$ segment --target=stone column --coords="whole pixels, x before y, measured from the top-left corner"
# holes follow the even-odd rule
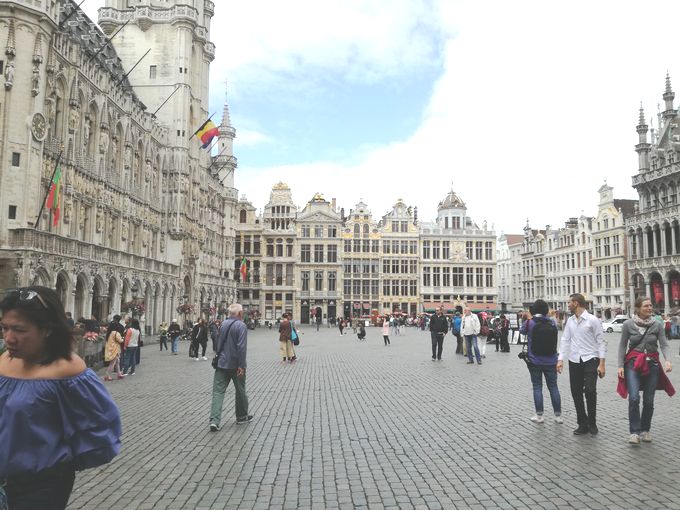
[[[658,257],[660,255],[658,252],[658,240],[660,231],[655,229],[652,230],[653,234],[653,249],[651,254],[650,252],[650,256]]]
[[[660,227],[659,234],[661,238],[661,251],[660,255],[664,256],[668,255],[667,248],[666,240],[665,229]]]
[[[627,307],[624,304],[624,308],[627,308],[626,311],[627,313],[631,314],[632,312],[635,301],[635,288],[633,283],[632,282],[629,286],[629,302]]]
[[[647,236],[644,230],[641,230],[639,234],[639,238],[640,242],[639,244],[640,248],[640,254],[641,258],[648,258],[648,253],[649,253]]]
[[[668,315],[670,311],[669,300],[668,298],[669,294],[668,290],[669,284],[670,283],[666,280],[662,280],[663,292],[663,314]]]
[[[678,252],[676,248],[677,246],[676,230],[674,226],[672,225],[670,226],[671,230],[671,245],[670,254],[678,254]]]

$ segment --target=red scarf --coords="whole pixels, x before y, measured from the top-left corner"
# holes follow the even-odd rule
[[[656,390],[664,390],[670,398],[675,394],[675,390],[662,367],[659,358],[658,352],[646,353],[634,350],[630,350],[626,356],[625,363],[631,360],[635,360],[632,368],[643,376],[648,375],[650,368],[648,358],[654,360],[658,363],[659,377]],[[628,398],[628,389],[625,381],[625,377],[618,377],[617,392],[622,398]]]

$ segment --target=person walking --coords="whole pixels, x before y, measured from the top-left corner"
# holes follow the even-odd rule
[[[216,342],[220,324],[222,322],[218,320],[214,320],[209,322],[208,330],[212,345],[213,352],[217,352]]]
[[[446,317],[443,313],[443,306],[440,306],[430,322],[430,326],[432,350],[432,361],[438,360],[441,361],[442,359],[443,344],[444,338],[449,329],[448,325],[448,321]]]
[[[292,337],[292,325],[289,319],[288,313],[284,313],[279,326],[279,335],[280,355],[285,363],[287,361],[291,362],[295,361],[295,355],[291,339]]]
[[[209,425],[210,432],[216,432],[220,429],[222,410],[225,392],[229,382],[233,382],[235,393],[235,415],[237,424],[248,424],[254,417],[248,413],[249,404],[246,392],[247,327],[243,322],[243,309],[240,304],[234,303],[227,308],[229,316],[220,326],[217,342],[216,366],[213,381],[212,398]]]
[[[391,345],[389,337],[390,329],[389,317],[385,317],[382,324],[382,333],[385,347],[386,346]]]
[[[9,291],[0,303],[0,324],[7,349],[0,357],[0,480],[4,480],[8,508],[20,510],[39,509],[62,510],[67,506],[74,483],[76,471],[92,468],[108,463],[121,451],[121,422],[118,408],[98,377],[73,350],[73,332],[66,320],[63,306],[55,290],[40,286],[31,286]]]
[[[121,346],[124,341],[122,335],[124,328],[120,323],[121,315],[114,315],[113,319],[108,328],[106,338],[104,361],[108,363],[104,380],[107,381],[112,381],[111,373],[115,372],[120,380],[124,377],[121,370]]]
[[[619,393],[623,397],[628,396],[629,431],[630,435],[628,442],[637,446],[641,442],[652,442],[651,425],[654,408],[655,390],[664,388],[671,397],[675,392],[665,373],[672,370],[670,345],[662,325],[652,317],[652,303],[648,297],[637,297],[634,306],[635,313],[632,318],[624,322],[618,352],[618,361]],[[659,350],[664,354],[665,366],[661,368]],[[642,411],[640,415],[640,391],[644,392]]]
[[[501,352],[508,353],[510,352],[510,347],[508,339],[510,327],[510,323],[505,314],[501,314],[499,319],[500,327],[500,348]]]
[[[464,310],[464,315],[461,324],[461,330],[465,340],[467,354],[468,360],[467,364],[473,364],[473,348],[478,366],[482,364],[481,357],[477,341],[477,336],[480,330],[480,325],[478,317],[474,314],[472,314],[470,309],[466,307]]]
[[[577,428],[572,432],[576,435],[582,435],[588,433],[595,436],[599,431],[596,421],[596,386],[598,375],[601,379],[605,374],[606,341],[604,337],[601,322],[586,310],[586,302],[583,294],[571,294],[568,304],[569,310],[573,315],[567,320],[561,340],[560,350],[556,367],[558,373],[562,372],[564,360],[568,355],[571,392],[577,414]]]
[[[451,330],[456,339],[456,354],[463,354],[463,340],[461,334],[461,319],[460,312],[457,311],[452,318],[451,323]]]
[[[561,398],[558,387],[556,366],[557,362],[557,346],[558,332],[556,324],[552,319],[548,317],[549,305],[543,300],[539,299],[533,305],[534,315],[527,314],[521,332],[527,336],[527,364],[532,384],[535,410],[535,415],[529,419],[535,423],[544,424],[543,390],[542,381],[544,377],[551,399],[555,423],[562,424],[563,420],[561,413]]]
[[[168,328],[167,324],[164,320],[159,326],[159,343],[161,353],[164,346],[166,351],[168,350],[167,342]]]
[[[178,347],[179,339],[181,335],[181,329],[176,318],[173,318],[170,325],[168,329],[168,333],[171,339],[171,350],[172,354],[177,355],[178,353]]]
[[[207,325],[205,319],[201,318],[198,324],[198,331],[196,335],[196,341],[197,343],[195,352],[196,354],[196,361],[200,360],[199,359],[199,351],[198,347],[201,346],[201,356],[202,360],[207,361],[207,357],[205,356],[207,348],[208,336],[208,330]]]
[[[317,333],[319,330],[322,322],[322,318],[320,315],[315,318],[316,326]]]
[[[139,322],[136,318],[130,320],[125,336],[124,347],[125,345],[124,359],[122,371],[123,375],[134,375],[137,361],[137,352],[141,338],[141,334]]]
[[[361,341],[365,340],[366,336],[366,332],[363,320],[362,319],[359,323],[358,327],[359,331],[357,335],[359,340]]]

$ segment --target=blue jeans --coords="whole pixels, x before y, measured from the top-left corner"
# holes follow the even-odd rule
[[[173,353],[177,353],[178,351],[178,345],[180,337],[181,336],[176,336],[171,338],[171,352]]]
[[[537,415],[542,415],[544,411],[544,406],[542,388],[542,380],[544,376],[549,391],[552,405],[555,416],[561,416],[561,398],[557,383],[557,373],[555,365],[549,366],[529,365],[529,370],[533,388],[533,394],[535,409]]]
[[[631,360],[624,365],[624,373],[629,396],[629,429],[631,434],[637,434],[650,431],[651,424],[654,408],[654,398],[660,370],[659,364],[654,362],[649,362],[649,375],[643,376],[632,368],[635,361]],[[640,412],[640,390],[643,390],[643,400],[642,415]]]
[[[122,371],[124,373],[134,373],[135,371],[137,355],[137,347],[127,347],[124,352],[124,355]]]
[[[472,348],[473,346],[477,362],[481,362],[481,358],[477,340],[477,335],[465,335],[465,339],[466,343],[468,360],[471,362],[473,361]]]

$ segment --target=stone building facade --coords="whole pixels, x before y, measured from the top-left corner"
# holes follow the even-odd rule
[[[305,206],[297,218],[297,260],[295,272],[296,294],[296,304],[294,316],[303,324],[317,321],[320,316],[322,323],[327,323],[331,317],[337,317],[342,308],[342,241],[340,236],[342,229],[342,219],[336,208],[335,199],[328,203],[318,192]]]
[[[233,274],[238,286],[238,301],[251,318],[260,318],[264,309],[264,297],[261,293],[262,283],[262,261],[264,249],[263,244],[263,225],[261,219],[258,215],[256,209],[243,195],[236,206],[237,221],[235,225],[235,253]],[[240,268],[244,260],[246,264],[246,277],[244,281]]]
[[[344,302],[343,317],[376,315],[380,313],[381,253],[381,232],[368,207],[364,202],[360,200],[345,219],[342,235],[343,248],[342,252],[343,272],[343,294]]]
[[[414,315],[420,311],[419,278],[419,258],[418,247],[419,233],[417,223],[417,209],[407,205],[399,198],[390,211],[382,218],[379,226],[381,233],[382,248],[381,259],[381,274],[380,291],[381,314],[399,312]]]
[[[593,308],[597,315],[604,319],[609,319],[618,314],[627,314],[632,313],[632,304],[629,298],[628,273],[626,262],[627,254],[627,244],[625,224],[625,220],[632,215],[637,208],[637,200],[614,199],[613,188],[605,183],[598,191],[600,198],[597,217],[593,220],[592,237],[592,263],[594,275],[593,286]]]
[[[235,298],[235,284],[229,273],[233,265],[233,210],[238,196],[232,186],[236,161],[230,149],[234,134],[226,106],[219,143],[228,149],[216,161],[189,136],[207,117],[209,64],[215,49],[208,40],[213,4],[207,0],[195,8],[175,0],[163,3],[141,1],[130,7],[128,2],[108,0],[100,12],[101,29],[72,3],[59,0],[40,2],[21,0],[0,2],[0,54],[4,81],[0,98],[0,152],[2,161],[0,179],[0,286],[6,288],[40,283],[57,289],[65,305],[76,317],[94,315],[103,320],[133,304],[147,307],[141,318],[149,329],[173,317],[179,304],[191,304],[197,310],[226,305]],[[54,223],[51,210],[38,214],[58,161],[61,169],[61,218]],[[162,75],[172,62],[184,62],[188,70],[176,78]],[[128,75],[147,48],[153,48],[156,55]],[[150,63],[156,66],[158,83],[148,83],[139,77],[151,70]],[[112,41],[106,37],[130,21]],[[169,97],[167,102],[154,116],[153,112]]]
[[[264,319],[270,321],[280,318],[284,312],[294,313],[296,302],[296,294],[295,271],[296,260],[295,246],[297,238],[297,214],[298,209],[293,200],[290,188],[284,183],[280,182],[272,188],[269,201],[265,206],[261,221],[263,226],[262,235],[262,241],[264,252],[262,256],[262,275],[261,306],[260,310],[264,312]]]
[[[503,234],[498,238],[497,245],[497,269],[498,296],[499,308],[511,311],[518,311],[523,309],[522,290],[522,283],[521,279],[522,275],[522,244],[525,236],[517,234]]]
[[[638,173],[632,177],[632,184],[639,194],[639,211],[626,219],[626,228],[628,235],[628,269],[630,273],[629,296],[631,303],[638,296],[649,296],[656,310],[666,314],[680,308],[680,200],[678,196],[680,189],[680,131],[678,127],[678,112],[674,107],[674,95],[669,76],[666,76],[666,85],[663,97],[665,109],[659,116],[658,131],[651,130],[651,143],[648,136],[649,129],[641,106],[637,131],[640,140],[635,149],[638,154]]]
[[[486,229],[486,222],[481,229],[468,215],[466,205],[452,189],[438,205],[438,214],[435,223],[420,223],[418,227],[420,243],[420,298],[424,311],[432,312],[442,304],[448,310],[452,310],[456,307],[468,306],[475,310],[496,310],[498,306],[498,295],[496,277],[496,237],[494,231]]]

